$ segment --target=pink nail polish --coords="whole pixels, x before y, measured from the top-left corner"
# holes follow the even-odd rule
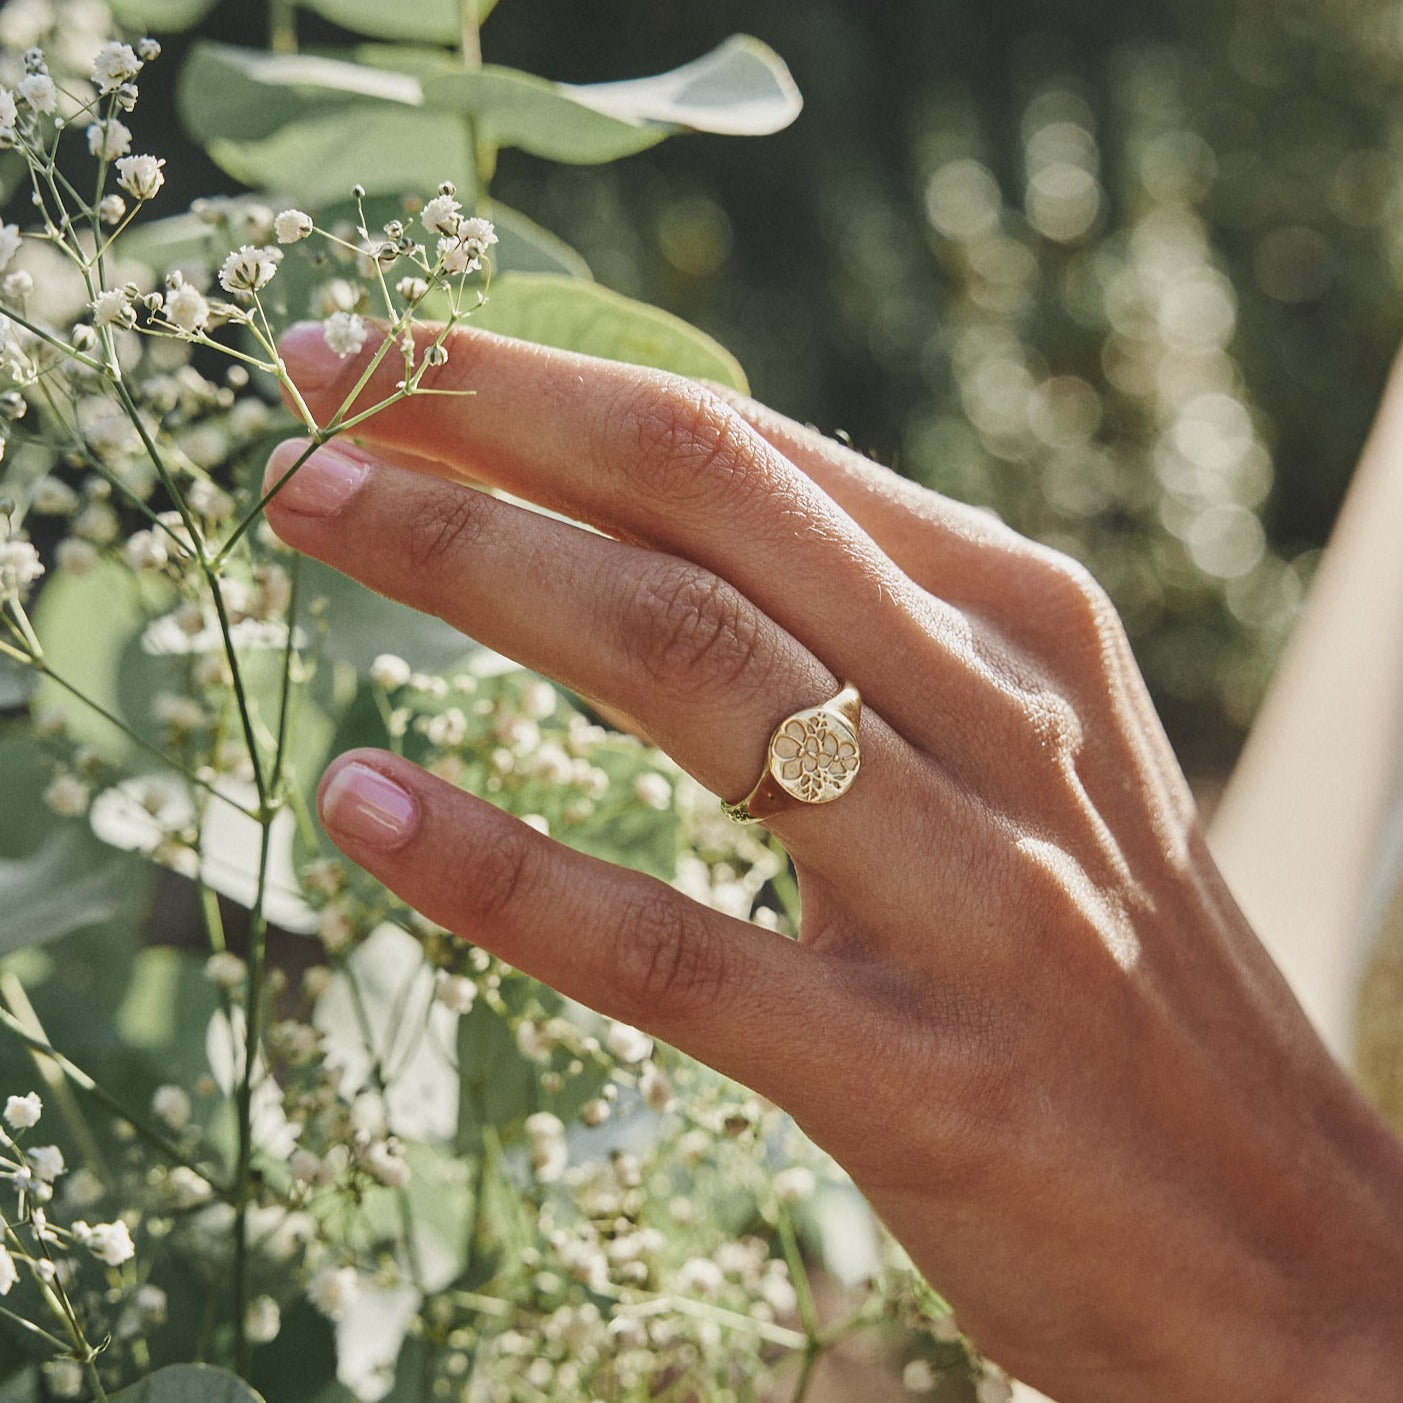
[[[351,761],[337,771],[322,794],[320,806],[324,824],[333,838],[347,839],[356,844],[387,851],[397,850],[413,837],[419,825],[419,807],[413,795],[406,789],[380,772],[366,765]]]
[[[362,485],[370,470],[369,462],[351,456],[334,445],[326,445],[317,450],[287,478],[273,499],[283,510],[309,516],[331,516],[345,506]],[[290,462],[271,465],[265,477],[265,490],[273,488],[289,472]]]

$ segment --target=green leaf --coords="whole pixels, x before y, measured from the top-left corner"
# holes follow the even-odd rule
[[[594,284],[550,274],[508,274],[494,280],[486,305],[474,315],[474,326],[540,344],[619,361],[665,369],[690,377],[711,380],[742,390],[749,388],[741,366],[723,346],[677,317]]]
[[[660,125],[648,125],[596,111],[559,84],[509,68],[485,64],[481,69],[447,75],[424,82],[424,101],[428,107],[475,119],[480,137],[498,147],[517,147],[542,158],[572,164],[603,164],[645,150],[666,138],[675,129]]]
[[[415,108],[423,105],[419,80],[405,74],[329,57],[306,54],[276,54],[204,41],[193,48],[179,75],[178,98],[182,119],[192,137],[203,142],[216,138],[255,140],[270,137],[288,123],[324,110],[363,100]]]
[[[458,45],[462,36],[459,0],[411,0],[407,3],[388,3],[384,0],[301,0],[305,7],[327,19],[356,32],[392,40]],[[495,8],[496,0],[477,0],[477,14],[480,24]]]
[[[17,662],[4,655],[0,655],[0,711],[15,709],[25,703],[37,685],[37,676],[33,668]]]
[[[95,860],[94,843],[86,831],[75,824],[55,830],[36,852],[25,858],[0,857],[0,955],[22,947],[45,943],[112,918],[121,905],[131,864],[117,857]]]
[[[43,753],[30,737],[15,733],[0,743],[0,955],[24,947],[38,945],[113,919],[136,889],[149,879],[143,864],[103,846],[80,820],[58,817],[45,806],[41,796],[47,779]]]
[[[120,666],[124,652],[139,633],[147,617],[139,580],[129,571],[105,561],[82,577],[59,572],[46,582],[34,612],[36,630],[44,643],[46,661],[53,672],[75,686],[91,701],[116,714],[122,710]],[[143,753],[110,723],[73,695],[47,678],[42,680],[37,695],[38,706],[59,710],[67,719],[71,736],[92,745],[101,755],[120,764],[137,760]]]
[[[188,29],[206,16],[214,7],[218,0],[111,0],[110,8],[119,24],[132,29],[142,29],[157,32],[168,32]]]
[[[599,112],[628,121],[662,123],[678,129],[729,135],[759,136],[781,131],[796,119],[802,107],[802,98],[785,63],[769,46],[750,36],[736,34],[697,60],[654,77],[588,85],[559,85],[575,100]]]
[[[783,129],[797,117],[803,102],[785,64],[769,47],[747,36],[733,36],[704,57],[667,73],[640,79],[589,85],[558,84],[514,69],[488,65],[476,70],[425,79],[424,103],[474,117],[481,136],[498,146],[514,146],[546,159],[584,164],[608,162],[644,150],[676,132],[699,131],[730,135],[764,135]]]
[[[110,1403],[264,1403],[263,1398],[236,1376],[221,1369],[206,1365],[186,1364],[164,1368],[119,1393],[109,1395]]]
[[[493,222],[500,241],[491,254],[496,272],[561,273],[575,279],[592,281],[592,273],[583,257],[566,243],[521,212],[494,200],[485,212]]]
[[[210,139],[207,153],[225,171],[248,186],[295,191],[302,204],[315,207],[345,197],[357,183],[370,194],[431,193],[445,178],[471,190],[473,166],[463,126],[448,115],[367,102],[347,105],[290,123],[264,140]]]

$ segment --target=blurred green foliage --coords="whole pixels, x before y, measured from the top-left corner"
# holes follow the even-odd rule
[[[1195,776],[1211,780],[1230,766],[1356,461],[1399,333],[1403,243],[1397,232],[1403,19],[1380,0],[1175,0],[1116,4],[1095,0],[724,0],[698,7],[618,0],[590,6],[503,5],[483,33],[489,57],[564,79],[598,81],[676,62],[742,26],[783,54],[805,95],[806,112],[791,130],[755,143],[676,142],[602,171],[560,171],[505,153],[495,189],[583,251],[600,281],[664,305],[713,333],[741,358],[757,394],[946,492],[991,506],[1018,528],[1082,557],[1115,595],[1180,756]]]

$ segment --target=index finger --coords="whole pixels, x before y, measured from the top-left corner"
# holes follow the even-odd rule
[[[437,393],[392,404],[357,426],[356,435],[384,449],[440,460],[452,475],[473,477],[629,540],[689,559],[726,580],[813,652],[834,674],[859,680],[865,698],[910,738],[957,724],[965,709],[959,665],[949,665],[948,715],[934,717],[913,702],[907,671],[893,660],[967,656],[964,623],[914,584],[830,497],[715,394],[675,375],[540,347],[459,326],[446,338],[447,363],[426,368],[422,385],[435,391],[471,391],[471,395]],[[318,324],[304,324],[289,331],[281,348],[290,372],[314,413],[325,420],[339,408],[375,353],[372,345],[344,360],[327,347]],[[404,372],[400,356],[385,356],[356,401],[357,413],[393,397]]]

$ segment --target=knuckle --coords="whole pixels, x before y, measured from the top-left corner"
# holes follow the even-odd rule
[[[664,573],[650,581],[634,600],[634,617],[624,631],[642,669],[653,683],[692,691],[729,688],[758,665],[763,631],[759,615],[736,590],[711,573],[684,566]]]
[[[640,1019],[663,1010],[675,1015],[704,1010],[716,1003],[726,984],[727,972],[722,943],[703,923],[688,918],[676,895],[661,889],[638,899],[621,911],[614,931],[615,989]]]
[[[604,418],[604,458],[620,473],[624,490],[640,491],[651,497],[705,496],[721,485],[723,490],[734,490],[756,461],[755,438],[745,421],[712,392],[679,377],[664,377],[621,392]]]
[[[1107,593],[1080,562],[1059,553],[1049,551],[1040,559],[1033,589],[1028,592],[1047,635],[1064,655],[1069,652],[1097,659],[1107,657],[1118,647],[1122,632],[1119,616]]]
[[[404,526],[404,551],[410,565],[418,572],[438,574],[450,568],[480,537],[484,528],[483,515],[485,498],[476,492],[445,484],[436,485],[409,510]]]
[[[458,897],[472,921],[484,923],[500,920],[520,904],[523,894],[531,889],[530,871],[538,844],[533,833],[514,823],[497,826],[474,843],[471,870],[458,888]]]

